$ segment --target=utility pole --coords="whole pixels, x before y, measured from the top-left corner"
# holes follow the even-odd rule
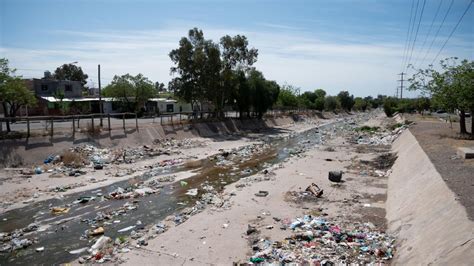
[[[101,79],[100,72],[101,74],[100,67],[100,63],[98,66],[98,78],[99,96],[99,104],[100,120],[100,124],[101,128],[103,126],[103,122],[102,117],[103,111],[101,89]]]
[[[400,99],[404,98],[403,97],[403,89],[404,75],[407,74],[403,72],[399,74],[397,74],[401,76],[401,79],[397,81],[400,81],[401,82],[400,89]],[[397,91],[397,97],[398,95],[398,89]]]

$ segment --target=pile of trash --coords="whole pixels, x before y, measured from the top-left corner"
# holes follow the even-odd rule
[[[398,138],[398,136],[407,128],[406,124],[392,130],[383,130],[371,131],[367,132],[359,131],[356,134],[352,136],[352,142],[359,144],[368,145],[391,145],[394,140]]]
[[[172,138],[169,138],[165,139],[154,139],[153,144],[161,148],[176,149],[180,148],[181,149],[186,149],[205,146],[205,144],[203,141],[196,139],[191,139],[187,138],[185,139],[179,140]]]
[[[0,235],[0,242],[2,243],[0,246],[0,253],[12,252],[12,251],[26,248],[32,245],[38,241],[33,238],[27,238],[28,233],[36,231],[39,229],[39,225],[33,223],[24,228],[18,229],[14,231],[9,233],[1,232]]]
[[[227,151],[220,149],[220,153],[210,158],[211,161],[216,161],[216,166],[227,167],[237,164],[235,163],[242,163],[250,160],[256,155],[264,153],[269,148],[269,144],[259,143],[248,145],[243,147],[237,148]]]
[[[257,263],[278,263],[282,264],[293,263],[316,265],[353,264],[370,264],[383,262],[391,259],[394,251],[394,237],[380,231],[376,230],[374,225],[370,223],[356,223],[350,224],[345,228],[341,225],[336,224],[319,217],[314,217],[307,215],[302,218],[298,218],[292,221],[288,220],[282,220],[282,229],[289,229],[293,231],[293,234],[282,241],[272,241],[265,239],[260,240],[253,246],[254,254],[250,259],[250,262]]]

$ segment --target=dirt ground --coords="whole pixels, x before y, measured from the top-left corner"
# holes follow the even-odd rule
[[[466,160],[457,157],[456,152],[458,147],[474,147],[474,140],[464,140],[458,138],[459,124],[455,122],[450,128],[450,124],[438,119],[424,118],[417,116],[412,116],[408,119],[416,121],[416,124],[410,127],[410,130],[415,137],[438,171],[441,175],[448,186],[455,194],[460,203],[465,207],[468,214],[469,219],[474,220],[474,159]]]

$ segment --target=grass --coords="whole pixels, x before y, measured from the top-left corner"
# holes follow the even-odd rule
[[[355,128],[355,131],[358,132],[365,132],[372,133],[377,132],[380,128],[375,126],[373,127],[367,126],[363,126],[361,127]]]

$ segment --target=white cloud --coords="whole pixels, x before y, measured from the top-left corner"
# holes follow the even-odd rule
[[[333,94],[343,89],[347,90],[356,95],[394,94],[403,53],[403,43],[385,43],[361,36],[350,37],[358,42],[344,42],[317,38],[306,32],[295,31],[283,25],[263,24],[273,30],[245,30],[222,28],[214,26],[198,25],[203,29],[205,37],[218,41],[222,35],[244,34],[248,37],[250,45],[259,49],[259,59],[256,65],[268,79],[273,79],[281,83],[285,82],[299,86],[304,90],[312,90],[316,88],[322,88]],[[155,81],[166,82],[170,80],[169,69],[172,65],[167,53],[178,46],[179,39],[187,34],[189,23],[182,22],[156,30],[91,32],[54,31],[63,41],[56,43],[49,49],[23,49],[12,47],[0,47],[0,52],[11,61],[11,66],[19,68],[18,73],[29,77],[33,76],[40,77],[43,70],[53,70],[60,64],[77,61],[95,82],[97,82],[97,64],[101,64],[103,84],[107,84],[114,75],[128,73],[134,74],[141,73]],[[472,49],[459,49],[463,53],[472,53]]]

